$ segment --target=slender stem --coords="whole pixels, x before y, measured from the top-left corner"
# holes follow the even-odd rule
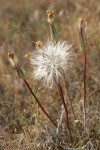
[[[72,103],[70,96],[70,94],[67,82],[65,78],[65,75],[64,78],[66,91],[68,95],[68,97],[71,107],[73,113],[74,119],[75,120],[76,119],[75,114]]]
[[[85,31],[86,30],[82,27],[81,27],[79,35],[80,35],[81,45],[82,43],[82,48],[84,52],[84,80],[83,78],[84,82],[84,100],[83,109],[84,113],[83,111],[84,115],[84,131],[86,128],[86,70],[87,56],[86,51],[87,45],[87,41]]]
[[[69,131],[71,139],[72,139],[70,128],[69,124],[68,111],[64,98],[62,88],[60,82],[57,83],[57,84],[60,96],[61,96],[61,99],[65,110],[66,116],[66,121],[67,127]]]
[[[85,51],[84,54],[84,129],[86,126],[86,67],[87,59],[87,55]]]
[[[47,117],[54,126],[57,127],[57,126],[52,119],[48,114],[43,107],[34,93],[28,83],[25,79],[23,79],[26,85],[31,93],[35,99],[39,106]]]
[[[64,108],[62,104],[61,108],[61,112],[60,119],[59,119],[56,131],[57,135],[59,133],[59,129],[62,123],[64,114]]]

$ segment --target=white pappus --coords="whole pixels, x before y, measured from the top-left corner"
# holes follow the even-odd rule
[[[72,46],[68,44],[64,41],[58,41],[57,43],[51,42],[53,41],[48,41],[48,42],[44,44],[41,48],[40,47],[34,55],[34,52],[31,56],[30,61],[33,66],[34,70],[33,74],[36,79],[41,80],[41,79],[48,85],[46,86],[52,87],[54,83],[54,80],[58,81],[62,76],[62,75],[67,73],[72,67],[73,66],[74,54],[72,50],[69,49],[72,47]]]

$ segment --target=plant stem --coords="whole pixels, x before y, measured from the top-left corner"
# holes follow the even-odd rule
[[[66,115],[66,121],[67,127],[69,131],[71,139],[72,139],[70,128],[69,124],[68,111],[64,98],[62,88],[60,82],[57,82],[59,93],[64,107]]]
[[[83,80],[84,84],[84,102],[83,106],[84,120],[84,131],[86,128],[86,67],[87,59],[87,55],[86,51],[88,46],[87,42],[86,33],[85,35],[85,30],[87,25],[85,20],[83,18],[80,23],[80,30],[79,35],[82,49],[84,53],[84,67],[83,65],[84,69],[84,78],[83,76],[84,80],[83,78],[84,82]]]
[[[57,127],[57,126],[48,114],[43,107],[34,93],[28,83],[25,79],[23,79],[26,85],[31,93],[35,99],[39,106],[47,117],[54,126]]]
[[[85,51],[84,54],[84,129],[86,126],[86,67],[87,59],[87,55]]]
[[[65,78],[65,75],[64,78],[66,91],[68,95],[68,97],[71,107],[73,113],[74,119],[75,120],[76,119],[75,114],[71,100],[70,95],[70,94],[67,82]]]
[[[62,124],[64,113],[65,110],[64,109],[63,104],[61,107],[61,112],[60,119],[59,119],[56,131],[57,135],[59,133],[59,129]]]

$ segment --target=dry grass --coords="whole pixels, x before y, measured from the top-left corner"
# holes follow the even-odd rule
[[[14,51],[19,58],[22,65],[25,70],[29,71],[32,69],[30,66],[28,61],[24,59],[24,55],[29,51],[34,51],[34,45],[32,41],[40,40],[45,41],[49,34],[49,27],[46,21],[46,11],[48,8],[52,8],[56,10],[56,27],[61,37],[66,40],[73,44],[74,50],[75,48],[78,53],[80,50],[78,34],[78,29],[77,25],[79,17],[85,16],[88,23],[87,37],[89,48],[87,51],[88,55],[87,76],[87,94],[88,108],[89,116],[88,114],[89,121],[90,139],[95,146],[99,150],[100,146],[99,140],[100,136],[100,115],[99,111],[100,99],[100,36],[100,9],[99,0],[90,0],[88,3],[87,0],[77,0],[76,2],[73,0],[64,0],[60,1],[56,0],[55,1],[51,0],[50,1],[42,0],[39,1],[35,0],[18,0],[16,3],[15,0],[2,0],[0,3],[0,150],[33,150],[38,149],[43,150],[51,148],[52,149],[65,149],[61,145],[65,146],[74,147],[79,147],[87,143],[89,139],[88,139],[87,135],[82,134],[83,130],[83,114],[82,110],[83,104],[83,57],[81,52],[76,65],[76,70],[71,74],[68,75],[68,82],[72,100],[75,112],[77,119],[75,128],[75,123],[73,120],[73,115],[68,102],[67,101],[68,105],[70,117],[70,125],[72,130],[73,142],[70,141],[67,129],[60,128],[59,134],[57,135],[55,130],[45,117],[35,102],[35,101],[30,95],[22,80],[17,77],[14,71],[9,67],[9,63],[7,59],[7,51],[10,49]],[[52,117],[53,117],[56,123],[59,118],[61,113],[61,104],[57,89],[54,86],[54,89],[49,89],[41,84],[41,82],[32,81],[32,79],[28,79],[28,81],[37,95],[41,98],[41,103],[45,106]],[[65,95],[66,99],[67,97],[66,93]]]

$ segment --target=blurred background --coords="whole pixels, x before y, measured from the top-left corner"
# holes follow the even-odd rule
[[[100,0],[63,0],[4,0],[0,0],[0,130],[2,131],[0,134],[2,134],[5,140],[10,139],[13,132],[14,133],[18,133],[22,132],[22,126],[27,126],[25,124],[34,125],[37,109],[37,105],[34,100],[29,93],[22,80],[17,77],[15,71],[9,65],[8,58],[7,54],[8,50],[12,50],[17,56],[22,67],[27,71],[32,71],[32,68],[28,60],[23,57],[27,52],[31,52],[35,50],[34,43],[40,39],[43,43],[50,35],[49,30],[49,26],[46,19],[46,11],[49,9],[55,9],[55,25],[59,35],[64,40],[66,40],[73,45],[77,52],[81,52],[80,53],[79,57],[74,75],[72,73],[68,79],[69,86],[71,91],[71,95],[76,113],[82,109],[83,75],[82,76],[83,68],[82,52],[80,50],[80,45],[78,33],[79,33],[78,25],[78,21],[80,17],[84,17],[86,20],[88,25],[87,32],[87,37],[89,48],[87,51],[88,55],[87,78],[87,85],[88,99],[90,106],[91,104],[90,113],[91,119],[90,123],[92,124],[91,130],[93,130],[94,138],[98,145],[98,125],[100,89],[100,78],[99,80],[100,74],[100,25]],[[49,89],[41,84],[39,81],[35,81],[31,78],[29,78],[28,81],[35,92],[38,96],[42,98],[41,102],[45,105],[49,112],[56,120],[59,113],[60,106],[61,104],[59,99],[57,96],[57,90]],[[40,114],[40,122],[42,123]],[[79,103],[80,107],[76,105]]]

